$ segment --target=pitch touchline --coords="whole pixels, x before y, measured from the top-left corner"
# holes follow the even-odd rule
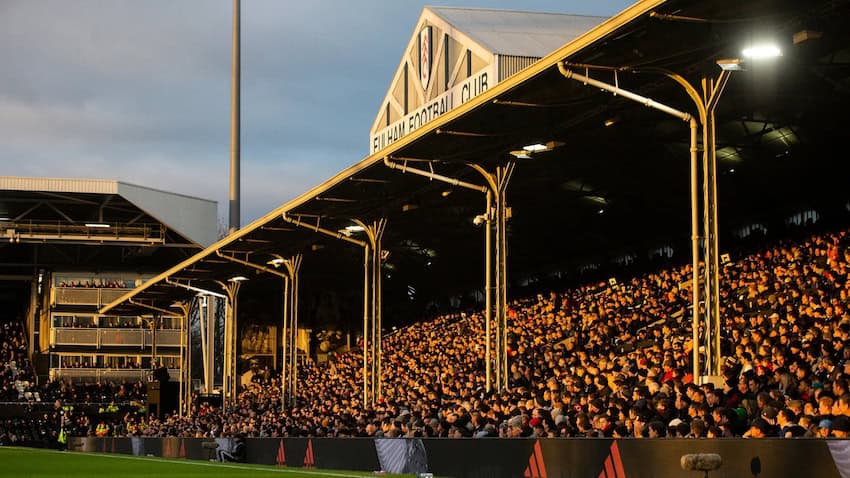
[[[220,468],[229,468],[263,472],[286,473],[290,474],[295,473],[320,476],[324,476],[346,478],[362,478],[372,475],[366,474],[349,474],[298,469],[287,469],[261,468],[221,463],[210,463],[191,460],[172,460],[155,457],[145,457],[128,455],[91,453],[81,452],[62,452],[55,450],[32,449],[20,448],[29,451],[46,451],[64,455],[79,456],[92,456],[110,458],[160,462],[174,464],[180,464],[198,466],[204,466]]]

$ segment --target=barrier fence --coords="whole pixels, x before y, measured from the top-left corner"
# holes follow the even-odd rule
[[[702,472],[683,471],[679,463],[682,455],[696,453],[718,453],[724,461],[721,468],[708,474],[713,478],[767,477],[844,478],[850,476],[850,440],[792,439],[729,439],[707,440],[680,439],[404,439],[258,438],[245,440],[247,463],[294,467],[408,473],[430,472],[438,476],[485,478],[516,477],[539,478],[570,477],[617,478],[702,477]],[[202,445],[214,440],[190,438],[102,438],[86,437],[70,439],[69,449],[84,452],[99,452],[207,460],[215,457],[215,450]],[[231,439],[217,439],[218,445],[226,449],[232,446]]]

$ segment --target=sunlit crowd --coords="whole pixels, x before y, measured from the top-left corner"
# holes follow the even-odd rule
[[[509,372],[507,389],[501,392],[486,390],[483,313],[458,313],[423,321],[384,338],[383,396],[373,408],[362,404],[362,357],[357,350],[332,354],[327,363],[310,362],[300,370],[297,407],[281,406],[279,375],[268,369],[257,369],[253,380],[242,388],[235,406],[224,410],[202,403],[195,404],[191,418],[148,419],[143,413],[131,412],[108,419],[111,435],[210,437],[241,435],[252,437],[304,436],[361,437],[675,437],[698,438],[743,437],[850,437],[850,312],[850,235],[843,231],[776,243],[723,265],[721,281],[722,374],[714,383],[696,384],[692,371],[690,266],[667,269],[613,283],[599,282],[563,292],[542,294],[510,303],[508,323]],[[75,426],[74,434],[96,434],[99,419],[90,418],[86,427]],[[124,392],[137,398],[140,391],[123,383]],[[67,393],[55,398],[72,399]]]

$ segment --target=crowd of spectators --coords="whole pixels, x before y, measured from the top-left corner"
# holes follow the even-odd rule
[[[27,356],[27,342],[22,320],[0,320],[0,401],[9,413],[0,413],[0,445],[36,445],[55,442],[60,424],[64,418],[66,430],[83,435],[94,429],[91,423],[94,416],[118,408],[118,404],[125,408],[136,409],[144,406],[146,389],[144,382],[109,382],[75,383],[69,380],[49,380],[39,386],[36,382],[32,366]]]
[[[15,401],[20,398],[24,398],[24,394],[35,381],[28,357],[26,336],[21,321],[0,321],[0,401]]]
[[[234,408],[223,410],[201,405],[190,420],[174,417],[146,422],[140,417],[128,417],[128,433],[149,436],[270,436],[599,437],[751,437],[848,436],[850,432],[850,315],[847,308],[850,291],[850,235],[845,231],[778,243],[723,266],[721,306],[723,366],[720,382],[697,385],[691,371],[690,266],[659,271],[616,284],[606,282],[511,302],[508,322],[509,386],[503,393],[486,393],[484,375],[483,313],[453,314],[413,325],[384,339],[383,399],[374,407],[362,406],[361,357],[357,352],[333,355],[329,362],[301,367],[298,406],[281,408],[278,377],[266,372],[242,389]]]
[[[451,437],[751,437],[850,436],[850,311],[850,234],[844,231],[781,242],[733,260],[723,267],[721,282],[722,375],[716,383],[696,384],[692,372],[690,266],[667,269],[612,284],[605,282],[511,302],[508,321],[509,375],[506,391],[487,393],[484,374],[484,322],[482,313],[452,314],[413,325],[384,338],[383,397],[373,408],[362,404],[361,355],[356,351],[332,355],[326,363],[309,362],[300,369],[297,407],[281,406],[279,375],[263,369],[240,392],[235,406],[224,409],[196,403],[191,418],[149,418],[139,413],[126,413],[107,427],[112,435],[210,437],[242,435],[252,437],[302,436]],[[91,418],[76,420],[75,434],[96,434]],[[60,398],[81,400],[80,394]]]

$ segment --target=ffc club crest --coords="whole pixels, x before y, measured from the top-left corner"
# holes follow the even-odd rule
[[[430,79],[432,64],[432,49],[431,26],[424,26],[419,34],[419,65],[420,79],[423,90],[427,90]]]

